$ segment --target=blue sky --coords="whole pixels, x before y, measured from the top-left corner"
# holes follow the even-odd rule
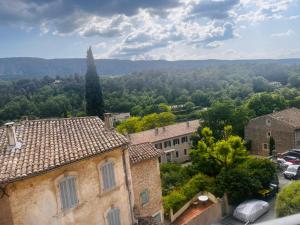
[[[86,1],[80,0],[0,0],[0,57],[20,57],[65,58],[80,58],[85,57],[86,48],[91,45],[96,58],[140,59],[162,59],[173,60],[196,59],[244,59],[267,58],[291,58],[300,57],[300,0],[90,0]]]

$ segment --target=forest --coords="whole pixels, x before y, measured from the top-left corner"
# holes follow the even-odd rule
[[[189,119],[201,118],[205,125],[213,129],[216,135],[228,124],[233,125],[234,133],[242,135],[244,125],[251,118],[289,107],[300,107],[300,65],[260,64],[253,63],[251,64],[244,64],[212,66],[196,70],[147,71],[124,76],[104,77],[100,78],[104,98],[105,110],[109,112],[129,112],[134,116],[142,117],[149,114],[170,111],[175,115],[177,121]],[[71,75],[66,77],[46,77],[39,79],[0,80],[0,122],[23,119],[24,117],[35,118],[85,116],[85,83],[84,76],[76,75]]]

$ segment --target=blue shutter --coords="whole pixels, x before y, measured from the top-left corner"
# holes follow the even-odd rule
[[[60,195],[61,201],[61,205],[63,210],[69,209],[75,207],[78,203],[77,193],[76,188],[76,183],[75,178],[74,176],[70,176],[65,178],[59,182]]]
[[[119,208],[112,208],[108,213],[107,215],[108,225],[121,225],[120,220],[120,212]]]
[[[109,163],[105,163],[102,167],[102,175],[103,187],[104,191],[108,191],[112,189],[112,188],[116,186],[115,175],[113,162],[107,162]]]

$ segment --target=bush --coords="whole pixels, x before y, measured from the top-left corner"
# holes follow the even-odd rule
[[[205,190],[208,191],[212,191],[214,186],[214,179],[202,174],[198,174],[194,176],[185,184],[185,185],[178,189],[173,191],[168,195],[163,198],[164,204],[164,209],[167,216],[171,208],[172,208],[174,212],[175,212],[181,208],[184,204],[190,200],[198,193]]]
[[[300,181],[295,181],[290,184],[282,189],[278,195],[276,200],[276,204],[275,208],[276,214],[278,217],[282,217],[298,213],[300,213]]]

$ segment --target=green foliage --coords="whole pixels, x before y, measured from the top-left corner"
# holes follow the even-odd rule
[[[264,159],[253,158],[249,158],[242,163],[228,170],[223,169],[217,177],[216,179],[217,187],[217,192],[220,197],[226,192],[228,195],[229,200],[231,204],[237,204],[247,199],[255,197],[262,188],[268,188],[270,184],[273,180],[276,170],[274,164],[270,160]]]
[[[272,86],[270,85],[266,79],[260,76],[259,77],[255,77],[253,80],[253,90],[256,92],[268,92],[272,90]]]
[[[188,101],[188,103],[187,101],[184,105],[185,110],[189,112],[190,112],[194,109],[195,105],[193,102]]]
[[[253,110],[254,111],[256,116],[259,116],[271,113],[275,110],[276,111],[278,111],[286,108],[287,104],[284,98],[281,96],[277,94],[261,93],[262,94],[257,94],[251,97],[248,104],[249,109]]]
[[[290,76],[288,80],[289,84],[293,87],[300,88],[300,74],[295,74],[291,76]]]
[[[247,152],[244,145],[243,141],[240,137],[231,134],[232,127],[227,125],[224,129],[223,138],[222,140],[216,140],[213,136],[212,131],[208,128],[203,128],[201,132],[201,139],[198,143],[197,148],[192,150],[190,154],[193,166],[205,174],[212,176],[216,176],[220,171],[223,167],[226,171],[229,167],[230,168],[243,161],[247,156]]]
[[[174,123],[176,118],[175,115],[170,112],[164,112],[157,114],[158,113],[153,113],[145,116],[143,117],[132,117],[124,121],[120,124],[117,126],[117,130],[123,134],[128,133],[132,133],[150,129],[157,127],[160,127],[168,125]]]
[[[281,190],[277,196],[275,208],[276,214],[278,217],[282,217],[295,214],[300,213],[300,181],[293,181],[293,182],[286,186]]]
[[[100,81],[97,73],[91,48],[89,48],[87,54],[87,70],[85,78],[85,90],[86,110],[86,114],[90,116],[96,116],[103,117],[104,109],[104,103],[102,94],[102,90],[100,85]]]
[[[201,191],[209,191],[213,190],[214,183],[214,179],[208,177],[200,173],[194,176],[185,184],[180,188],[177,189],[173,191],[169,194],[163,197],[163,204],[165,212],[167,216],[170,211],[172,208],[174,213],[175,212],[181,208],[181,207],[198,193]]]

